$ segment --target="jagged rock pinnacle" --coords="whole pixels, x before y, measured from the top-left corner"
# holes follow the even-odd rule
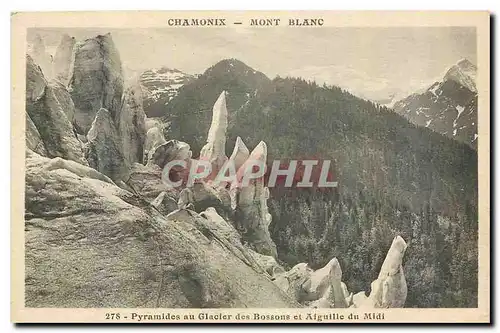
[[[26,112],[36,129],[28,127],[29,133],[32,139],[30,144],[32,149],[39,148],[35,150],[40,153],[46,153],[48,157],[60,157],[78,162],[86,165],[86,163],[80,142],[74,134],[71,122],[72,107],[71,100],[65,91],[59,89],[57,85],[48,84],[39,66],[28,55],[26,66]],[[41,149],[38,139],[42,140],[45,149]],[[28,126],[32,125],[28,122]]]
[[[226,134],[228,122],[227,117],[228,116],[226,104],[226,93],[224,90],[218,98],[213,107],[213,111],[212,120],[208,135],[207,142],[200,152],[200,159],[205,159],[212,163],[214,169],[219,170],[227,160],[225,153]]]
[[[232,154],[229,159],[231,161],[234,163],[235,170],[238,170],[244,163],[248,158],[250,154],[249,150],[244,143],[240,137],[238,136],[236,140],[235,146],[233,150]]]
[[[64,33],[56,50],[54,58],[53,66],[53,70],[55,78],[59,80],[64,86],[68,85],[71,74],[75,56],[74,51],[76,42],[75,38],[68,35]]]
[[[403,258],[407,245],[405,241],[400,236],[396,236],[393,241],[382,266],[377,280],[372,282],[372,291],[368,299],[367,305],[379,308],[390,308],[403,307],[406,300],[407,292],[407,286],[403,270],[402,263]]]
[[[128,178],[129,166],[120,149],[120,139],[111,114],[108,110],[101,108],[98,112],[87,135],[88,143],[86,157],[90,166],[109,177],[114,181]]]
[[[124,83],[121,62],[119,54],[110,35],[106,35],[88,39],[77,44],[75,48],[75,57],[73,69],[73,74],[69,85],[69,89],[76,108],[75,118],[77,130],[80,134],[85,134],[89,131],[96,114],[100,108],[106,108],[109,112],[114,120],[120,111],[122,103],[122,96],[124,89]]]
[[[264,186],[263,177],[254,176],[257,178],[250,178],[246,179],[250,172],[258,172],[253,169],[257,166],[264,169],[267,158],[267,146],[265,142],[261,141],[254,149],[247,160],[239,169],[236,176],[237,181],[231,184],[230,192],[231,200],[231,206],[236,212],[246,232],[244,237],[253,247],[259,253],[276,257],[277,253],[276,246],[272,240],[268,229],[271,219],[267,205],[267,200],[269,196],[269,190]]]

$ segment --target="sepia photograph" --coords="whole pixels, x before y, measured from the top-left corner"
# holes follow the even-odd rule
[[[12,245],[18,246],[20,306],[26,310],[74,309],[122,309],[102,313],[100,321],[180,321],[195,320],[277,322],[297,319],[289,309],[303,310],[300,319],[312,322],[337,322],[346,319],[384,322],[386,309],[455,309],[481,310],[469,320],[489,321],[489,211],[489,148],[489,58],[479,44],[478,20],[489,26],[489,13],[470,13],[473,20],[458,24],[342,25],[325,13],[247,13],[242,16],[219,13],[161,13],[163,25],[133,26],[125,24],[91,25],[79,15],[80,26],[59,23],[32,25],[24,19],[22,39],[18,39],[17,75],[19,104],[12,111],[19,123],[16,176],[20,197],[19,232]],[[236,312],[209,312],[202,309],[253,309],[247,316],[235,317]],[[187,317],[168,309],[199,309]]]

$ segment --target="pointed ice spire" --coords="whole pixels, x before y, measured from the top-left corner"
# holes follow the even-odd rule
[[[37,54],[41,53],[45,53],[46,51],[45,45],[42,38],[39,34],[36,34],[33,43],[33,52]]]
[[[403,307],[407,294],[407,286],[403,270],[402,263],[403,258],[407,245],[405,241],[400,236],[396,236],[393,241],[381,268],[378,278],[372,282],[372,290],[367,303],[368,306],[372,306],[378,308],[388,308]]]
[[[402,261],[407,245],[401,236],[396,236],[393,241],[385,259],[382,266],[378,277],[382,278],[386,276],[393,275],[397,273],[402,263]]]
[[[328,298],[335,308],[344,308],[349,307],[345,299],[349,296],[346,293],[347,287],[341,282],[342,276],[342,271],[339,263],[337,258],[333,258],[325,267],[329,267],[330,288],[330,292]]]
[[[59,80],[66,86],[68,85],[71,74],[74,61],[74,53],[76,41],[74,37],[64,34],[57,48],[55,53],[53,65],[53,69],[55,77]]]
[[[252,172],[250,165],[255,167],[253,167],[254,169],[257,164],[264,168],[267,160],[267,146],[265,142],[261,141],[253,150],[250,154],[246,160],[240,167],[236,169],[237,171],[237,181],[234,185],[234,187],[239,187],[241,184],[246,173]],[[258,178],[263,180],[263,177]]]
[[[237,170],[236,181],[232,183],[230,189],[231,207],[237,211],[237,214],[240,218],[246,231],[245,235],[246,239],[253,247],[255,251],[259,253],[276,257],[277,253],[276,246],[272,240],[268,229],[271,219],[267,205],[267,200],[269,196],[269,191],[264,185],[264,175],[266,166],[267,154],[267,145],[262,140],[254,149],[243,165]]]
[[[305,292],[304,300],[312,300],[324,299],[328,301],[324,304],[329,304],[336,308],[347,308],[346,298],[341,280],[342,276],[342,271],[337,258],[333,258],[322,268],[311,273],[309,280],[304,283],[302,287]]]
[[[238,170],[245,162],[248,158],[250,154],[249,150],[244,143],[240,137],[238,136],[236,140],[235,146],[231,156],[230,156],[229,160],[233,162],[235,167],[235,170]]]
[[[228,115],[226,105],[226,93],[224,90],[218,98],[213,107],[213,111],[212,120],[208,135],[207,142],[200,152],[200,159],[207,160],[212,163],[214,169],[219,170],[223,165],[227,159],[225,152],[226,134],[228,122],[227,117]]]
[[[37,33],[31,46],[29,53],[35,62],[41,69],[45,78],[49,80],[53,78],[52,67],[52,58],[50,54],[46,50],[45,44],[42,37]]]
[[[124,90],[124,85],[123,72],[119,53],[110,34],[97,36],[78,43],[75,46],[74,62],[69,85],[69,90],[75,106],[75,124],[76,129],[79,134],[87,134],[90,128],[98,110],[102,108],[108,110],[113,120],[117,119],[122,106],[122,97]]]
[[[336,271],[340,270],[340,269],[340,266],[336,258],[332,258],[324,267],[312,272],[310,277],[308,281],[303,284],[303,288],[311,299],[309,300],[314,300],[320,298],[324,294],[326,290],[330,285],[330,281],[334,276],[338,275]],[[340,271],[340,275],[342,274]]]

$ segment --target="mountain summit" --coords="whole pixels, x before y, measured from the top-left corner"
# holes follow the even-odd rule
[[[156,117],[161,116],[165,106],[172,98],[176,96],[180,87],[194,79],[196,76],[185,73],[177,69],[173,69],[166,67],[160,67],[162,68],[151,69],[144,72],[140,75],[140,83],[143,95],[144,110],[148,117]]]
[[[424,126],[458,141],[463,142],[475,148],[477,144],[477,99],[476,76],[477,70],[476,66],[466,59],[462,59],[447,69],[442,79],[432,84],[428,89],[421,93],[415,93],[395,103],[394,110],[404,116],[417,125]]]
[[[271,80],[263,73],[255,70],[239,60],[233,59],[224,59],[209,68],[201,75],[183,86],[178,93],[164,108],[163,114],[166,120],[171,122],[171,136],[177,137],[184,141],[190,140],[193,152],[198,153],[204,143],[201,134],[205,135],[208,131],[211,121],[210,110],[222,91],[226,91],[228,118],[229,123],[233,119],[233,115],[260,92],[268,90],[271,85]]]
[[[241,81],[242,85],[250,87],[259,86],[261,83],[269,80],[264,74],[253,69],[237,59],[232,58],[222,60],[206,70],[202,75],[193,75],[185,73],[179,70],[166,67],[148,70],[142,73],[140,77],[141,85],[143,92],[144,108],[145,112],[148,117],[161,117],[166,115],[171,108],[166,106],[180,93],[182,87],[194,81],[198,77],[202,77],[202,80],[209,78],[213,81],[223,82],[227,86],[229,82],[236,80]],[[213,82],[218,86],[219,82]],[[218,93],[214,92],[214,96]]]
[[[477,93],[476,83],[476,79],[477,69],[475,65],[471,63],[468,59],[463,58],[454,65],[449,68],[444,77],[444,81],[448,80],[452,80],[463,86],[467,88],[471,91]]]

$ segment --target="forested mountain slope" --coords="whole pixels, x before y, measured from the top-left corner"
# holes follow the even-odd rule
[[[425,307],[474,307],[477,303],[477,153],[470,147],[425,128],[416,126],[392,110],[358,98],[336,87],[324,87],[296,78],[277,78],[271,81],[264,76],[239,62],[229,59],[215,65],[196,80],[182,87],[178,95],[169,104],[166,116],[173,123],[171,136],[190,142],[195,156],[203,145],[210,118],[209,113],[198,106],[213,104],[220,90],[228,90],[229,136],[227,147],[231,147],[239,135],[248,146],[255,146],[259,139],[269,143],[268,160],[313,158],[334,160],[335,176],[340,186],[333,191],[271,189],[270,208],[273,219],[270,232],[277,245],[279,258],[288,266],[304,261],[321,266],[330,258],[342,253],[342,267],[348,267],[346,280],[363,290],[369,290],[369,283],[377,273],[384,257],[383,249],[388,247],[395,234],[401,234],[410,244],[406,259],[407,280],[411,287],[406,306]],[[234,63],[245,70],[233,70]]]

